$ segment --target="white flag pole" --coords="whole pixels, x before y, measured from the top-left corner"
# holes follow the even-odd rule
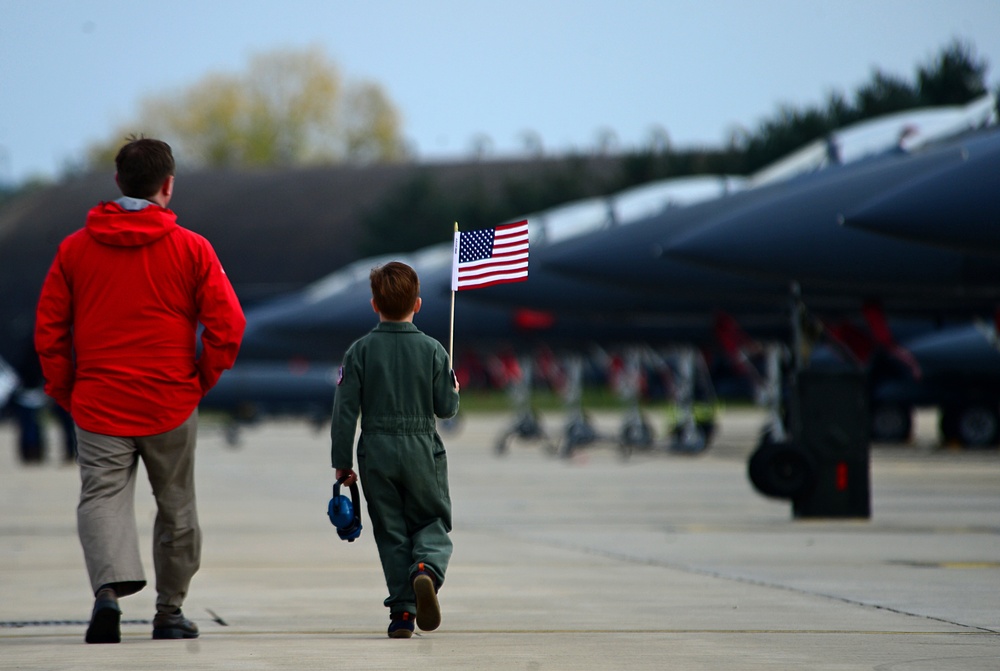
[[[453,369],[452,358],[454,338],[455,295],[456,291],[457,274],[457,268],[459,257],[459,250],[460,242],[458,222],[454,222],[454,239],[451,300],[450,315],[449,340],[448,354],[449,358],[449,369]]]

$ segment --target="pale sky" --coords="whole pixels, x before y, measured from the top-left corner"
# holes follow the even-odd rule
[[[402,113],[404,135],[421,160],[468,157],[476,137],[489,137],[495,157],[525,152],[527,135],[538,137],[546,154],[593,151],[602,135],[612,132],[622,148],[645,146],[654,132],[665,131],[675,147],[722,146],[736,125],[753,129],[782,105],[822,106],[830,92],[853,93],[877,68],[912,82],[917,65],[926,63],[956,37],[968,41],[990,65],[987,79],[992,90],[1000,81],[1000,0],[278,0],[0,0],[0,183],[16,183],[33,176],[54,178],[92,142],[105,139],[122,123],[136,120],[140,98],[182,90],[210,72],[244,72],[250,55],[276,49],[321,46],[348,81],[369,80],[380,84]]]

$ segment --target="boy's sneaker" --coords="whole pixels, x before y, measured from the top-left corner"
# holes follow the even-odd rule
[[[424,564],[420,563],[412,581],[416,603],[416,624],[422,631],[432,631],[438,628],[441,622],[441,613],[437,595],[437,586],[433,575],[424,569]]]
[[[413,615],[409,612],[390,613],[390,623],[387,634],[391,638],[411,638],[414,632],[414,624]]]
[[[84,638],[87,644],[108,643],[120,643],[121,638],[120,629],[121,610],[118,604],[117,595],[113,589],[103,588],[97,592],[90,622]]]
[[[157,640],[174,639],[191,639],[200,637],[197,625],[185,617],[180,609],[172,613],[157,613],[153,620],[153,627],[152,638]]]

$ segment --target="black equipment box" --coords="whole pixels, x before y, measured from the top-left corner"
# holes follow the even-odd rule
[[[797,518],[820,517],[840,517],[869,518],[871,514],[870,495],[870,425],[866,379],[862,372],[833,372],[804,370],[796,374],[789,398],[789,420],[792,439],[810,459],[814,472],[812,486],[792,497],[793,515]]]

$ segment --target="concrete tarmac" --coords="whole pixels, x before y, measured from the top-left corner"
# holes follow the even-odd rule
[[[13,426],[0,425],[0,669],[298,669],[570,669],[979,671],[1000,669],[1000,454],[997,450],[953,451],[936,447],[932,417],[920,416],[915,444],[872,448],[872,517],[864,520],[794,520],[789,502],[761,497],[746,478],[746,464],[764,417],[754,410],[726,410],[713,446],[700,455],[681,455],[654,448],[622,461],[610,440],[585,447],[569,460],[550,456],[536,443],[515,441],[503,458],[494,453],[495,440],[511,420],[505,415],[471,415],[446,437],[455,519],[453,562],[440,596],[444,616],[440,629],[404,641],[386,638],[385,589],[367,516],[358,542],[341,542],[325,515],[333,481],[326,432],[298,422],[271,422],[246,429],[238,449],[227,446],[220,430],[203,421],[197,463],[198,500],[205,540],[202,564],[184,609],[203,632],[197,641],[154,641],[150,638],[154,601],[153,587],[123,601],[122,644],[89,646],[82,642],[92,601],[76,533],[75,510],[79,487],[75,466],[50,463],[28,467],[17,463]],[[152,580],[151,529],[155,508],[141,471],[137,514],[148,579]],[[593,417],[602,434],[615,435],[618,418],[611,413]],[[553,413],[542,420],[557,435],[562,418]]]

